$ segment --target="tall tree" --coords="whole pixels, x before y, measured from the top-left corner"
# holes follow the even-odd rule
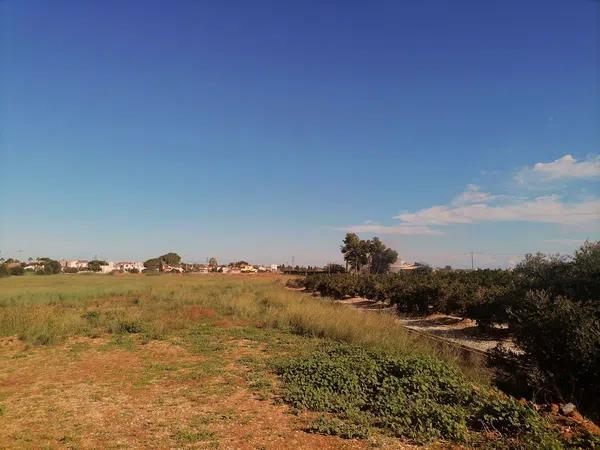
[[[181,258],[179,254],[172,252],[170,252],[166,254],[161,256],[160,258],[164,264],[166,264],[170,266],[177,266],[181,263]]]
[[[398,256],[397,252],[389,248],[376,236],[371,240],[361,240],[355,233],[347,233],[341,248],[344,258],[352,271],[358,272],[362,270],[366,267],[370,273],[387,273],[389,270],[389,266],[397,260]]]
[[[354,233],[347,233],[343,241],[343,245],[341,247],[341,251],[344,255],[344,259],[349,266],[351,271],[359,272],[362,267],[368,263],[368,246],[367,241],[363,241]]]
[[[371,267],[371,273],[383,274],[389,272],[390,265],[396,262],[398,258],[398,253],[394,250],[390,248],[385,248],[384,250],[372,256]]]
[[[144,264],[145,269],[151,271],[157,271],[161,269],[161,259],[159,258],[152,258],[145,261]]]
[[[217,267],[218,265],[217,259],[215,257],[211,257],[208,262],[208,266],[213,267]]]

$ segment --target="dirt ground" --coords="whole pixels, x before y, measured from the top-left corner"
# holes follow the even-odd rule
[[[375,443],[314,434],[305,432],[309,417],[293,414],[289,407],[279,403],[270,395],[262,396],[250,388],[249,368],[242,361],[262,351],[261,346],[245,340],[232,341],[225,346],[208,349],[205,354],[194,352],[176,342],[154,341],[145,344],[129,339],[119,342],[105,338],[76,338],[55,347],[30,347],[15,338],[0,339],[0,429],[0,448],[200,448],[245,449],[368,449]],[[410,448],[397,442],[377,444],[381,448]]]

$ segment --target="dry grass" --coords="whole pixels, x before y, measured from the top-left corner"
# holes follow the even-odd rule
[[[305,336],[331,339],[367,346],[389,352],[434,354],[452,364],[459,366],[471,378],[484,382],[489,378],[480,361],[466,360],[454,347],[435,344],[408,332],[391,317],[352,309],[304,294],[288,291],[282,288],[284,278],[278,277],[208,275],[204,276],[157,276],[127,275],[118,277],[98,275],[58,275],[42,277],[13,277],[0,280],[0,336],[14,336],[34,344],[50,344],[63,342],[71,336],[95,337],[108,333],[117,335],[136,333],[149,340],[180,334],[197,324],[199,318],[213,313],[231,320],[245,321],[256,326],[288,331]]]
[[[290,408],[276,401],[277,380],[268,363],[274,356],[310,352],[321,340],[309,336],[329,336],[341,339],[357,340],[344,324],[350,312],[323,301],[283,290],[281,278],[265,277],[193,276],[85,276],[60,275],[43,277],[11,277],[0,281],[0,448],[207,448],[274,449],[285,448],[364,449],[376,444],[382,448],[409,448],[397,439],[377,437],[377,441],[348,441],[337,437],[310,434],[303,431],[314,418],[310,413],[290,414]],[[368,328],[378,324],[357,311],[355,317],[357,333],[361,323]],[[375,334],[365,334],[365,343],[376,338]],[[309,313],[312,308],[320,309],[320,314]],[[310,321],[319,321],[313,328],[309,326]],[[333,321],[332,313],[341,315]]]

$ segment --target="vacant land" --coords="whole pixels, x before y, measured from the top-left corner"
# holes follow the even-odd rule
[[[425,423],[422,434],[411,436],[397,422],[377,422],[374,405],[331,407],[320,383],[333,370],[337,378],[351,377],[349,393],[366,387],[354,382],[353,366],[358,362],[374,369],[406,366],[406,357],[435,356],[424,365],[422,370],[441,370],[455,392],[488,392],[489,373],[476,361],[465,361],[450,348],[436,346],[406,332],[393,318],[362,312],[283,289],[283,279],[275,276],[233,276],[60,275],[0,278],[0,447],[5,448],[303,448],[407,448],[425,441],[436,447],[447,447],[449,441],[461,442],[469,421],[458,401],[440,426],[434,421]],[[344,363],[322,366],[322,357]],[[455,382],[460,373],[468,390]],[[420,421],[422,412],[413,412]]]
[[[286,316],[273,313],[279,303],[289,301],[292,296],[277,285],[274,277],[178,276],[66,276],[28,277],[0,280],[0,388],[1,422],[0,447],[75,447],[98,448],[147,447],[268,448],[368,448],[368,442],[303,432],[311,420],[310,414],[299,414],[277,400],[274,391],[277,381],[267,363],[275,355],[308,353],[321,339],[302,337],[288,331],[295,311]],[[322,326],[337,327],[334,322]]]

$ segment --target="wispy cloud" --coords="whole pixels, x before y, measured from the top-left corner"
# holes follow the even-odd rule
[[[361,233],[411,235],[435,235],[444,234],[442,230],[450,225],[502,222],[523,222],[553,224],[600,230],[600,198],[593,196],[572,201],[568,196],[555,194],[533,197],[520,197],[494,194],[485,191],[478,185],[470,184],[447,204],[436,205],[410,212],[404,212],[392,218],[399,222],[391,225],[382,225],[372,222],[344,227],[347,231]],[[534,173],[539,179],[550,180],[565,178],[591,179],[600,176],[600,156],[594,156],[580,162],[569,154],[550,163],[539,163],[521,170],[519,176],[522,181],[531,180]]]
[[[352,225],[341,229],[344,231],[354,233],[392,234],[401,235],[439,235],[444,233],[438,230],[433,229],[427,226],[412,225],[408,224],[403,224],[388,226],[371,223],[357,225]]]
[[[463,205],[488,202],[496,198],[496,196],[486,192],[481,191],[480,186],[473,184],[469,184],[464,192],[455,197],[451,204],[456,205]]]
[[[538,162],[532,166],[524,167],[516,174],[515,179],[521,184],[525,184],[533,182],[545,182],[562,179],[591,179],[600,177],[600,156],[596,155],[591,156],[584,160],[578,160],[570,154],[567,154],[562,157],[551,162]]]
[[[531,199],[518,199],[502,205],[492,205],[485,203],[479,203],[464,205],[439,205],[409,213],[400,214],[394,218],[400,220],[402,225],[423,226],[479,223],[486,222],[516,221],[560,224],[565,225],[579,225],[597,222],[600,215],[600,200],[596,199],[575,203],[567,203],[563,201],[556,195],[552,195]]]

